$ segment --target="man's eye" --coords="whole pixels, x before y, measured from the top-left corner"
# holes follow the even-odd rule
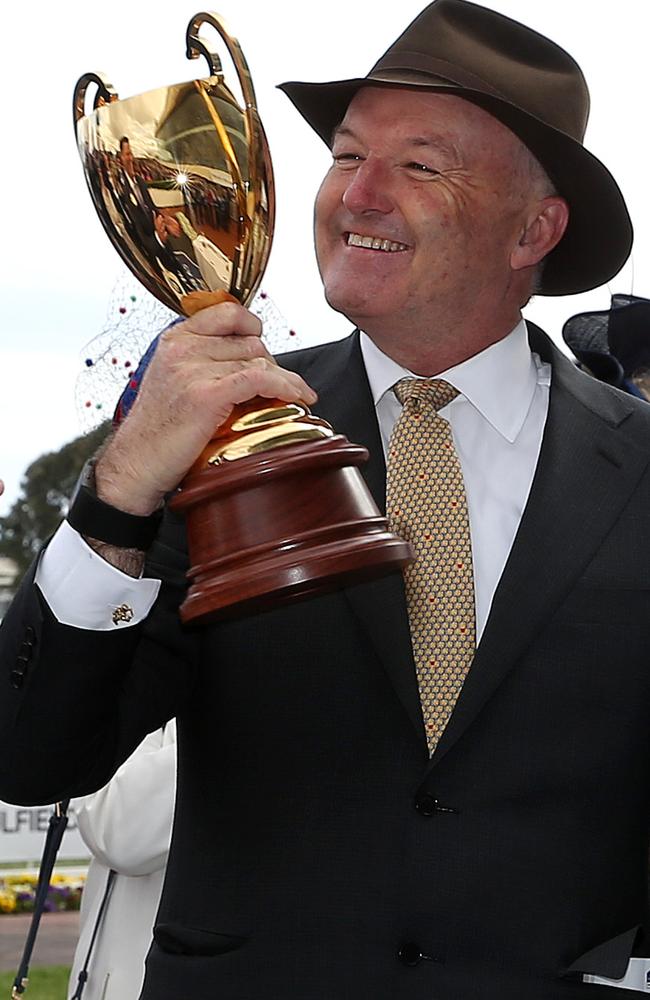
[[[334,163],[341,165],[352,163],[360,162],[362,158],[359,154],[353,153],[338,153],[333,155]]]
[[[414,161],[406,164],[407,168],[415,172],[425,174],[435,175],[439,173],[439,171],[432,167],[426,164]]]

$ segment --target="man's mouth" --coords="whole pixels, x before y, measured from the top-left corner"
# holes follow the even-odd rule
[[[347,245],[352,246],[392,253],[401,252],[408,250],[408,246],[402,243],[380,238],[349,232],[347,235]]]

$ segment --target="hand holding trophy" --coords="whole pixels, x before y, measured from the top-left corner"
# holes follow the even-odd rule
[[[247,65],[239,46],[215,14],[200,13],[191,19],[186,36],[188,58],[206,57],[210,77],[162,88],[122,101],[102,77],[90,72],[79,79],[74,92],[74,119],[78,145],[92,199],[105,230],[125,263],[152,294],[173,310],[187,316],[216,303],[233,300],[248,306],[261,282],[271,247],[275,206],[272,164]],[[186,514],[191,586],[181,609],[182,620],[195,622],[275,605],[403,567],[411,557],[410,547],[387,530],[357,467],[367,459],[367,451],[338,434],[299,400],[290,403],[258,397],[236,407],[195,461],[171,501],[171,507]],[[243,99],[240,103],[224,77],[220,60],[199,35],[205,23],[218,31],[235,66]],[[91,85],[96,87],[92,112],[85,114],[86,94]]]

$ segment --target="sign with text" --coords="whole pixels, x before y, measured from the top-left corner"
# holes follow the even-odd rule
[[[41,857],[51,814],[53,809],[51,805],[30,807],[11,805],[0,801],[0,865],[16,862],[37,862]],[[89,852],[79,833],[73,803],[69,810],[69,820],[58,855],[59,860],[88,859]]]

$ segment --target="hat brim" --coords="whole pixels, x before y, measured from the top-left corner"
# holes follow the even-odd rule
[[[370,86],[395,86],[434,90],[459,96],[482,107],[513,131],[537,158],[570,208],[568,227],[561,241],[546,260],[539,289],[541,295],[564,295],[587,291],[605,283],[617,274],[629,256],[633,239],[633,228],[622,193],[612,175],[600,161],[576,140],[501,98],[477,90],[438,81],[430,83],[362,78],[324,83],[286,82],[279,87],[325,143],[330,145],[335,128],[342,120],[350,102],[360,88]]]

